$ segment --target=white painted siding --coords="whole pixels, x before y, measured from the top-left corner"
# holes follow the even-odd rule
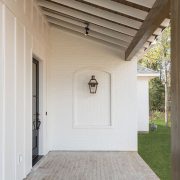
[[[4,109],[5,107],[4,118],[5,120],[4,125],[5,131],[4,136],[5,140],[4,149],[5,162],[4,160],[5,175],[6,179],[10,180],[12,177],[16,177],[16,173],[15,169],[16,159],[15,152],[16,154],[15,148],[16,150],[16,130],[15,132],[16,125],[16,111],[15,100],[16,88],[15,84],[16,80],[16,68],[15,59],[16,61],[15,54],[15,20],[16,20],[12,13],[7,9],[6,8],[4,13],[5,17],[5,25],[4,23],[5,29],[5,43],[4,50],[5,59],[4,64],[5,62],[5,84],[4,86],[5,90],[4,97],[5,95]]]
[[[136,74],[137,68],[135,60],[130,62],[128,62],[121,60],[120,55],[117,51],[98,43],[73,34],[53,28],[51,30],[51,52],[47,67],[48,73],[48,121],[48,142],[50,150],[106,150],[137,151],[137,108],[136,110],[137,103],[136,99],[137,95],[136,88],[137,83]],[[106,90],[101,88],[110,88],[111,93],[110,100],[107,98],[102,98],[97,94],[93,96],[89,92],[88,87],[89,75],[92,73],[96,73],[99,81],[98,92],[107,95],[110,93]],[[112,127],[107,128],[107,127],[98,126],[99,124],[108,125],[109,118],[106,117],[109,110],[111,111],[111,115]],[[100,73],[105,72],[110,73],[111,79],[111,83],[108,82],[108,76],[101,79]],[[77,84],[76,81],[75,74],[81,70],[85,70]],[[76,121],[85,126],[81,128],[75,127],[73,125],[74,116],[76,116]],[[91,123],[87,112],[88,108],[91,113],[96,112],[99,116],[91,116],[92,120]],[[80,108],[84,102],[86,106],[80,112]],[[78,100],[73,107],[73,102],[78,96]],[[93,69],[97,69],[99,73],[93,71]],[[82,96],[77,93],[84,93]],[[74,88],[74,83],[76,84],[76,88]],[[107,83],[103,85],[104,81]],[[106,109],[104,109],[103,102]],[[79,112],[78,116],[75,115]]]
[[[39,63],[43,65],[41,70],[42,72],[43,81],[41,85],[42,91],[42,95],[45,99],[46,90],[45,88],[46,66],[45,64],[48,56],[47,52],[48,46],[48,36],[49,26],[39,10],[33,0],[1,0],[0,3],[0,180],[22,180],[32,168],[32,118],[32,106],[31,102],[32,98],[32,74],[31,70],[32,62],[32,55],[34,54],[43,61]],[[44,115],[46,110],[46,100],[42,101],[41,118],[44,125],[46,120]],[[45,145],[41,143],[41,154],[46,153]],[[22,162],[18,161],[20,156],[22,157]],[[43,126],[42,131],[46,128]]]
[[[138,105],[138,131],[141,132],[149,132],[149,82],[150,78],[148,77],[138,77],[137,80],[137,91]]]

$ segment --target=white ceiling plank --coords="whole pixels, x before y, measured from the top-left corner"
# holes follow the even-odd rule
[[[73,19],[68,17],[63,16],[59,14],[54,13],[43,10],[44,11],[42,11],[44,15],[54,18],[67,22],[78,26],[85,27],[88,25],[84,22],[84,23]]]
[[[150,8],[152,8],[156,0],[125,0],[136,4]]]
[[[73,30],[70,29],[62,26],[51,23],[50,23],[52,27],[56,28],[62,31],[69,33],[74,34],[80,37],[84,38],[88,40],[91,40],[95,42],[99,43],[115,50],[118,52],[118,56],[123,60],[125,60],[125,52],[124,48],[121,47],[117,45],[104,41],[100,39],[95,38],[90,36],[85,36],[81,33],[77,31]]]
[[[100,39],[107,42],[120,46],[124,51],[127,47],[127,44],[121,41],[114,38],[112,38],[108,36],[92,31],[89,31],[89,35],[87,35],[95,38]],[[79,33],[85,34],[85,29],[79,26],[74,25],[66,22],[62,21],[50,19],[48,19],[49,22],[63,27],[70,29],[74,31],[81,32]]]
[[[116,31],[99,26],[98,25],[90,24],[89,26],[90,30],[101,33],[101,34],[105,34],[106,35],[117,39],[122,40],[129,43],[133,40],[133,37],[120,33]],[[43,10],[43,14],[47,15],[47,16],[55,18],[69,23],[83,27],[86,27],[87,25],[85,23],[72,19],[68,17],[63,16],[59,14],[54,13],[45,11],[46,10]]]
[[[114,2],[110,0],[82,0],[84,1],[101,7],[115,11],[119,13],[120,13],[130,16],[143,20],[145,19],[148,13],[148,12],[137,9],[133,7],[128,6],[121,3]]]
[[[116,31],[110,30],[112,29],[103,28],[103,27],[92,24],[90,24],[90,29],[92,29],[92,30],[100,33],[105,34],[114,38],[122,40],[130,43],[133,39],[133,37],[120,33]]]
[[[53,10],[53,11],[60,12],[67,15],[80,19],[89,23],[91,23],[104,27],[111,29],[115,31],[117,31],[131,36],[135,36],[137,32],[138,31],[133,29],[117,24],[116,24],[112,22],[99,18],[85,13],[72,9],[59,5],[43,1],[39,1],[38,4],[43,7]]]
[[[91,32],[90,30],[89,35],[93,37],[103,39],[101,40],[107,41],[114,44],[118,45],[125,48],[126,49],[129,45],[129,43],[122,41],[118,39],[113,38],[106,35],[102,34],[92,31]]]
[[[51,2],[55,2],[69,7],[72,8],[88,13],[92,15],[94,15],[108,20],[121,24],[137,29],[141,28],[142,22],[126,17],[120,15],[107,11],[103,10],[99,8],[94,7],[80,2],[72,0],[51,0]]]

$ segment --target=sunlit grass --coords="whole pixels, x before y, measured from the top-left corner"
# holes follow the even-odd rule
[[[141,156],[152,169],[160,178],[162,180],[171,180],[171,175],[170,146],[170,127],[166,127],[163,119],[155,119],[153,122],[158,125],[158,127],[157,131],[150,131],[149,134],[140,134],[138,138],[139,141],[138,146],[138,151]]]

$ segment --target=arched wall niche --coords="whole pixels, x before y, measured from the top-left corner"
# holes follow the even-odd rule
[[[102,68],[86,67],[87,68],[82,68],[78,70],[74,73],[73,84],[73,128],[111,128],[112,126],[111,109],[111,73],[106,70]],[[96,94],[92,94],[90,93],[88,83],[91,78],[92,75],[95,75],[96,80],[98,81],[98,85]]]

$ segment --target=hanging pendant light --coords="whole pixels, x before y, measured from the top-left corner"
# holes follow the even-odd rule
[[[85,32],[85,36],[88,36],[89,34],[89,29],[90,31],[89,27],[89,23],[86,23]]]

